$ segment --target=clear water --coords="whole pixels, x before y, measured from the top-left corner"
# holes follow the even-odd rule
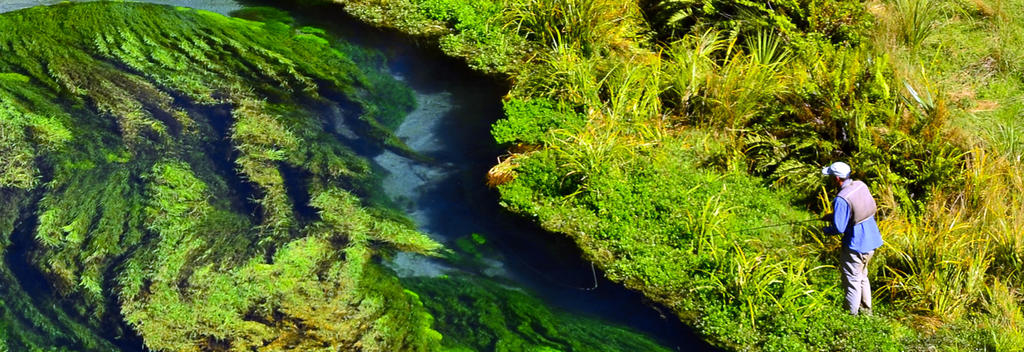
[[[502,116],[500,98],[508,89],[499,80],[474,73],[461,62],[445,57],[431,44],[421,46],[413,40],[396,33],[369,28],[344,15],[337,6],[302,19],[356,44],[382,51],[387,56],[390,73],[409,84],[415,92],[418,104],[395,133],[412,149],[428,157],[431,161],[417,161],[374,148],[362,152],[387,173],[382,185],[385,193],[416,222],[420,230],[450,246],[456,238],[473,233],[483,234],[498,251],[469,267],[411,254],[399,254],[386,263],[401,277],[432,277],[455,273],[495,280],[530,292],[555,309],[621,324],[643,332],[675,350],[704,350],[710,348],[668,312],[662,313],[648,304],[642,296],[604,279],[597,271],[597,289],[589,290],[595,283],[591,268],[571,241],[558,234],[547,233],[526,219],[510,214],[499,206],[496,194],[483,183],[486,171],[504,151],[490,137],[490,125]],[[199,8],[225,14],[242,7],[241,3],[231,0],[148,0],[144,2]],[[0,12],[63,2],[56,0],[0,0]],[[351,130],[338,126],[339,135],[357,138]],[[256,5],[274,6],[274,2],[242,1]]]

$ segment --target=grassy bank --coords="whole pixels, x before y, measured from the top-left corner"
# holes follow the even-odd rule
[[[1002,1],[923,0],[774,2],[770,4],[739,0],[626,2],[557,0],[518,1],[340,0],[346,10],[366,21],[433,38],[447,54],[464,58],[473,68],[505,76],[514,84],[506,99],[506,118],[494,125],[494,138],[509,146],[509,154],[491,173],[506,206],[574,239],[609,276],[670,307],[720,345],[737,349],[791,350],[884,349],[1013,350],[1021,343],[1020,285],[1024,226],[1020,105],[1022,18],[1019,4]],[[825,236],[813,225],[750,230],[757,227],[814,218],[829,210],[829,196],[818,173],[821,165],[843,159],[871,186],[882,208],[878,216],[886,242],[870,266],[877,306],[875,317],[852,318],[843,314],[836,262],[839,238]]]

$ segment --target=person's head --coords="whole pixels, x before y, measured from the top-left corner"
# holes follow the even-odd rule
[[[851,167],[847,164],[843,162],[835,162],[830,165],[822,169],[822,174],[826,176],[831,176],[830,178],[835,180],[837,185],[842,185],[842,183],[849,179],[851,172]]]

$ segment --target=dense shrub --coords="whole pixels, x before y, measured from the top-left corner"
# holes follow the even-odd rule
[[[504,110],[507,118],[497,122],[492,129],[492,134],[498,143],[506,143],[521,142],[529,144],[540,144],[550,138],[547,134],[551,129],[579,128],[583,123],[583,117],[564,106],[556,108],[550,100],[542,99],[527,101],[513,99],[504,103]]]

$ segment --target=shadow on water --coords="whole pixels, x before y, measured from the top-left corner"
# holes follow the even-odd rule
[[[508,84],[499,78],[483,75],[470,70],[464,62],[445,56],[428,40],[418,40],[393,31],[372,28],[347,15],[336,5],[320,5],[311,8],[288,8],[306,24],[319,27],[354,44],[384,52],[390,72],[415,90],[420,106],[396,132],[412,149],[430,158],[430,163],[417,162],[386,153],[368,156],[393,174],[391,198],[398,198],[423,231],[450,247],[456,238],[475,233],[482,235],[497,248],[503,278],[527,288],[549,304],[575,314],[594,317],[628,326],[654,337],[666,346],[679,350],[713,350],[710,346],[677,319],[671,311],[648,301],[640,294],[608,281],[598,272],[597,289],[583,290],[594,286],[593,272],[574,242],[564,236],[547,232],[529,220],[500,208],[497,193],[484,184],[486,172],[504,151],[490,136],[490,125],[503,116],[500,99],[508,90]],[[460,267],[459,270],[491,276],[481,268]],[[253,5],[281,5],[260,1],[244,1]]]

